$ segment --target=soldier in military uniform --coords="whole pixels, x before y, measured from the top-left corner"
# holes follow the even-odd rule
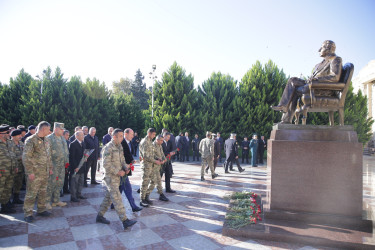
[[[204,172],[206,165],[208,165],[211,171],[212,179],[216,178],[219,174],[215,174],[214,165],[213,167],[214,155],[214,143],[212,139],[211,141],[211,132],[207,131],[206,134],[206,138],[202,139],[199,145],[199,151],[201,155],[202,159],[201,176],[201,181],[205,180],[204,176]]]
[[[33,210],[36,198],[37,196],[37,215],[46,217],[51,215],[51,213],[47,211],[46,205],[47,189],[49,175],[53,174],[52,167],[50,145],[46,137],[50,132],[50,123],[43,121],[38,124],[36,133],[27,138],[22,157],[23,164],[25,168],[25,172],[27,177],[27,186],[24,205],[25,222],[32,222],[34,219],[33,214]]]
[[[126,215],[126,214],[119,188],[121,181],[121,177],[126,178],[126,174],[128,174],[130,170],[126,164],[121,143],[124,137],[123,131],[120,129],[115,129],[112,133],[112,140],[106,144],[102,151],[104,174],[103,182],[107,188],[105,196],[101,205],[100,204],[100,209],[95,222],[106,224],[111,224],[104,216],[112,202],[114,205],[114,207],[119,217],[122,222],[124,229],[133,225],[137,222],[135,221],[129,220]]]
[[[16,157],[15,148],[11,144],[9,138],[9,125],[3,124],[0,127],[0,197],[1,209],[0,213],[8,214],[17,212],[12,208],[12,205],[9,200],[12,194],[12,189],[14,181],[14,175],[18,172],[17,165],[17,161]]]
[[[17,165],[18,171],[15,175],[14,179],[13,192],[13,204],[24,204],[24,203],[19,197],[20,191],[23,183],[24,173],[24,168],[22,162],[22,156],[24,145],[25,144],[21,141],[22,137],[22,131],[19,129],[17,129],[11,132],[11,140],[10,142],[12,147],[14,147],[17,160]]]
[[[149,199],[150,194],[153,190],[156,184],[159,195],[159,200],[164,201],[169,201],[169,199],[163,194],[163,190],[162,186],[161,179],[160,171],[161,165],[155,164],[154,163],[152,170],[151,182],[146,193],[146,197]],[[167,161],[164,154],[161,144],[163,143],[164,139],[163,135],[158,135],[153,143],[154,147],[154,158],[160,160],[162,165]]]
[[[162,165],[161,161],[155,159],[154,151],[154,147],[152,141],[156,135],[156,130],[153,128],[149,128],[147,132],[147,136],[141,140],[139,147],[139,152],[141,168],[143,173],[142,174],[140,193],[141,198],[140,205],[144,207],[147,207],[152,204],[151,200],[149,199],[149,195],[146,195],[150,183],[153,170],[153,164]]]
[[[64,123],[54,122],[54,129],[53,133],[47,136],[48,141],[50,145],[52,163],[53,167],[53,174],[49,176],[49,180],[48,182],[46,203],[47,209],[52,209],[51,204],[52,200],[52,206],[66,206],[67,203],[60,201],[60,192],[63,187],[64,183],[65,173],[65,167],[69,162],[69,153],[68,149],[67,144],[63,136],[64,130]]]

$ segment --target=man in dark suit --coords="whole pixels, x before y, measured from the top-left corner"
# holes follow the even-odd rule
[[[75,133],[69,138],[70,143],[71,142],[73,142],[76,138],[75,137]],[[75,132],[76,132],[82,130],[82,127],[80,126],[76,126],[75,129],[74,133]]]
[[[265,136],[261,136],[261,138],[262,139],[258,140],[258,160],[259,164],[263,164],[263,160],[264,152],[267,148],[267,142],[264,137]]]
[[[133,155],[136,156],[137,156],[137,149],[140,142],[140,140],[138,136],[137,132],[134,132],[134,136],[131,142],[134,150],[132,152]]]
[[[200,160],[199,157],[200,159],[199,150],[199,146],[200,140],[197,133],[196,135],[195,133],[195,139],[193,139],[192,144],[193,156],[193,160],[194,162],[196,157],[198,162]]]
[[[222,137],[221,136],[220,132],[217,132],[217,139],[215,139],[219,142],[220,146],[220,151],[221,153],[221,151],[224,147],[224,141]],[[222,158],[221,154],[220,152],[219,160],[219,162],[221,162],[221,158]]]
[[[108,129],[108,133],[107,134],[103,136],[102,143],[103,147],[109,142],[111,141],[112,137],[113,136],[111,136],[114,129],[113,127],[109,127]]]
[[[173,151],[173,147],[172,143],[170,139],[170,135],[168,132],[164,132],[163,137],[164,137],[164,141],[162,144],[163,152],[167,159],[167,162],[163,164],[165,165],[163,166],[165,173],[165,188],[167,193],[174,193],[177,191],[172,190],[170,186],[170,179],[172,176],[173,171],[172,164],[171,160],[167,157],[169,154],[171,158],[176,153],[171,151]],[[161,176],[163,176],[163,170],[161,173]]]
[[[274,110],[278,111],[282,111],[284,113],[282,117],[281,122],[282,123],[290,124],[291,123],[295,113],[298,99],[301,95],[310,91],[309,85],[313,82],[333,83],[337,83],[339,82],[342,70],[342,58],[337,56],[335,53],[336,46],[334,42],[330,40],[325,40],[319,50],[320,56],[325,59],[320,63],[315,66],[312,76],[307,80],[302,79],[295,77],[291,77],[286,85],[279,103],[277,106],[271,106]],[[336,95],[335,91],[329,90],[320,90],[320,93],[316,92],[315,95]]]
[[[242,163],[244,163],[244,159],[246,159],[246,163],[249,164],[249,146],[250,142],[247,137],[244,137],[244,142],[243,140],[241,145],[242,149]]]
[[[68,163],[65,167],[65,176],[64,181],[63,192],[64,194],[68,194],[70,193],[69,188],[70,179],[69,181],[70,174],[69,176],[69,170],[68,165],[69,165]],[[70,134],[68,130],[66,130],[63,132],[63,136],[67,144],[68,149],[69,147],[71,142],[69,140],[69,136]]]
[[[84,140],[87,149],[95,149],[87,160],[86,164],[85,181],[86,187],[87,185],[87,177],[89,169],[91,168],[91,184],[95,184],[93,185],[99,184],[96,180],[96,174],[97,162],[99,158],[99,153],[100,153],[98,137],[94,134],[96,134],[96,129],[95,127],[91,127],[89,131],[89,134],[85,136]]]
[[[126,164],[135,164],[136,161],[135,161],[133,157],[133,153],[134,149],[131,142],[134,136],[134,132],[132,129],[128,128],[124,130],[124,140],[121,142],[123,149],[124,156]],[[135,204],[134,199],[132,195],[132,187],[130,183],[129,178],[132,174],[131,169],[125,180],[120,186],[119,188],[121,194],[124,190],[124,192],[132,208],[133,213],[134,212],[141,211],[142,209]]]
[[[229,167],[233,165],[233,164],[238,158],[238,148],[236,142],[236,134],[232,133],[230,137],[230,138],[225,141],[224,147],[226,154],[226,159],[224,163],[225,173],[230,173],[228,169]],[[240,173],[244,171],[237,163],[238,170]]]
[[[84,166],[78,169],[79,164],[82,158],[85,149],[84,136],[82,131],[76,131],[75,136],[76,140],[71,143],[69,147],[69,160],[70,166],[69,164],[70,172],[70,184],[71,202],[77,202],[81,199],[86,199],[81,193],[83,187],[85,170]],[[73,177],[74,172],[77,174]]]
[[[178,149],[176,156],[177,154],[177,160],[181,161],[182,163],[184,160],[184,137],[182,132],[181,131],[177,137],[176,135],[175,142],[176,140],[176,145],[179,150]]]

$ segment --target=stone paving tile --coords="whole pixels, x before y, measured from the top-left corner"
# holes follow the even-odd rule
[[[69,225],[66,218],[64,217],[59,217],[57,218],[51,218],[48,220],[36,220],[32,223],[28,224],[28,233],[33,233],[47,231],[55,230],[60,229],[69,228]]]
[[[160,226],[152,228],[152,230],[165,240],[169,240],[179,238],[185,236],[191,235],[195,233],[195,232],[186,227],[179,223],[177,224],[173,224],[162,226]]]
[[[74,241],[70,241],[72,242],[67,242],[59,244],[51,245],[46,246],[42,247],[35,248],[34,250],[77,250],[80,248],[76,245],[78,244]]]
[[[164,241],[161,237],[150,229],[144,229],[146,230],[132,231],[128,232],[124,232],[117,234],[117,236],[126,248],[136,248]]]
[[[81,240],[85,240],[87,239],[99,237],[105,235],[109,235],[113,234],[113,232],[109,226],[105,224],[101,224],[97,223],[98,224],[90,224],[81,226],[73,227],[70,228],[76,241]]]
[[[18,223],[6,225],[0,227],[0,238],[8,237],[13,236],[25,234],[29,233],[28,232],[28,224],[26,223],[20,222],[22,223]]]
[[[32,248],[34,248],[46,246],[73,241],[74,241],[74,239],[72,233],[69,229],[60,229],[56,230],[48,231],[44,232],[32,233],[28,235],[28,245]]]
[[[168,243],[173,247],[176,249],[204,249],[206,250],[217,249],[220,247],[214,243],[210,240],[204,237],[197,234],[187,236],[176,239],[169,240]]]

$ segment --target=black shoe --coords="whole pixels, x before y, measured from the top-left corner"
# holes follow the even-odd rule
[[[204,176],[201,176],[201,181],[204,181],[205,180]]]
[[[140,189],[139,190],[138,188],[137,193],[140,193]]]
[[[104,216],[98,215],[97,214],[96,221],[97,223],[110,224],[110,221],[103,217]]]
[[[137,212],[142,210],[142,208],[138,207],[134,208],[132,208],[133,213],[134,212]]]
[[[66,194],[70,194],[70,191],[68,190],[64,190],[63,193]]]
[[[246,170],[242,168],[238,171],[241,173],[245,171]]]
[[[212,179],[215,179],[218,175],[219,174],[214,174],[213,176],[212,174]]]
[[[15,204],[14,204],[9,200],[7,204],[5,205],[10,208],[14,208],[15,206]]]
[[[38,216],[47,217],[51,216],[53,214],[47,211],[43,211],[45,212],[37,213]]]
[[[160,193],[159,200],[167,202],[168,201],[170,200],[162,193],[161,195]]]
[[[141,200],[140,202],[140,206],[147,207],[149,206],[147,202],[145,200]]]
[[[123,228],[125,229],[135,224],[137,221],[134,221],[132,220],[127,219],[121,223],[123,223]]]
[[[86,183],[84,183],[84,187],[88,187],[88,184]]]
[[[12,209],[14,208],[11,208],[5,204],[2,204],[2,207],[0,211],[1,214],[9,214],[16,213],[16,210]]]
[[[87,199],[87,197],[85,197],[81,195],[82,196],[77,197],[80,199]]]
[[[63,197],[64,195],[63,191],[60,191],[60,197]]]
[[[75,198],[71,198],[71,202],[79,202],[79,199]]]
[[[148,194],[147,196],[146,194],[145,201],[150,205],[154,204],[153,203],[150,199]]]
[[[24,204],[24,201],[23,201],[19,199],[19,194],[14,194],[13,202],[11,203],[16,204]]]
[[[94,180],[95,181],[91,181],[92,186],[93,185],[97,185],[101,183],[99,183]]]
[[[232,168],[230,168],[230,171],[236,171]]]
[[[114,209],[114,204],[112,203],[110,207],[112,209]]]
[[[176,191],[171,189],[165,191],[168,193],[176,193]]]
[[[227,174],[231,173],[229,171],[225,171],[226,175]]]
[[[32,216],[28,216],[24,218],[25,221],[29,223],[33,222],[34,221],[34,217]]]

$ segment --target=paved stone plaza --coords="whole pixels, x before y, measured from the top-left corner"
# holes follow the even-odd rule
[[[138,221],[134,226],[124,231],[117,215],[114,210],[108,211],[105,217],[111,221],[110,225],[99,224],[95,223],[96,215],[104,196],[103,186],[99,185],[84,188],[83,193],[89,199],[76,203],[69,202],[71,195],[66,195],[61,199],[69,204],[63,208],[53,208],[53,217],[47,218],[37,217],[33,224],[28,224],[23,221],[23,213],[22,206],[18,205],[16,209],[17,213],[11,216],[0,215],[0,248],[9,249],[150,249],[277,249],[316,249],[316,247],[294,244],[225,237],[221,235],[222,227],[228,202],[221,197],[233,191],[249,190],[260,194],[267,207],[269,196],[270,172],[266,167],[252,168],[248,165],[244,165],[246,170],[241,175],[237,172],[225,175],[221,164],[217,170],[219,177],[213,180],[207,174],[205,183],[200,181],[200,166],[198,162],[186,163],[174,163],[174,176],[172,180],[172,188],[178,192],[174,194],[166,194],[170,201],[166,202],[159,201],[155,189],[151,196],[155,204],[150,208],[144,208],[141,212],[133,213],[124,194],[123,199],[127,212],[127,216]],[[375,205],[375,157],[364,156],[364,199],[365,217],[371,218],[373,209]],[[135,173],[130,179],[133,187],[135,199],[139,204],[139,195],[134,191],[139,188],[141,174],[137,164]],[[363,242],[373,241],[371,237]]]

